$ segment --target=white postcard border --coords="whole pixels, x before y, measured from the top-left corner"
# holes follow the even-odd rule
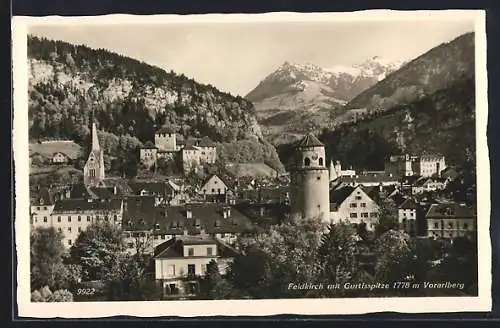
[[[121,15],[109,15],[89,17],[64,17],[58,16],[36,17],[14,17],[12,22],[13,54],[14,119],[13,139],[15,166],[15,233],[17,261],[17,297],[18,313],[20,317],[52,318],[91,318],[124,315],[142,317],[173,316],[185,317],[200,316],[262,316],[282,314],[313,315],[338,314],[360,314],[391,311],[406,313],[473,312],[491,310],[491,241],[489,232],[490,222],[490,169],[486,133],[488,114],[487,85],[485,12],[481,10],[401,11],[381,10],[372,10],[346,13],[308,13],[224,14],[190,15],[157,15],[147,16]],[[208,301],[77,302],[67,303],[31,303],[29,281],[29,183],[28,123],[28,95],[27,34],[29,25],[119,24],[210,23],[298,22],[349,21],[387,21],[468,20],[475,21],[476,108],[476,130],[478,233],[479,270],[478,297],[373,298],[341,299],[214,300]]]

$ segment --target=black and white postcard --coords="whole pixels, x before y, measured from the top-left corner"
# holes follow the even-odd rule
[[[485,16],[483,10],[405,11],[376,10],[345,13],[297,13],[65,17],[13,17],[15,198],[15,246],[17,258],[17,299],[20,317],[55,318],[90,318],[123,315],[145,317],[237,316],[355,314],[382,312],[420,313],[490,311],[491,303],[490,176],[486,131],[488,115]]]

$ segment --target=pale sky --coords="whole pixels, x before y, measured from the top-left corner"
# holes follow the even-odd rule
[[[200,23],[196,24],[128,25],[31,26],[29,33],[51,39],[65,41],[75,44],[84,44],[92,48],[103,48],[181,74],[194,78],[198,82],[211,84],[221,90],[237,95],[245,96],[250,91],[263,79],[286,61],[298,63],[312,63],[324,68],[340,65],[350,66],[377,55],[391,61],[404,61],[411,60],[443,42],[450,41],[460,35],[474,30],[473,21],[436,21],[334,22],[286,22],[272,23],[268,22],[228,24]]]

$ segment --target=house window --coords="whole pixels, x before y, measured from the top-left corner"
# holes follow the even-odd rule
[[[71,216],[68,216],[68,222],[71,222]]]
[[[214,187],[213,189],[212,187],[211,192],[214,193],[215,191]]]
[[[208,247],[207,250],[207,256],[212,256],[212,250],[213,252],[212,247]]]
[[[68,227],[68,231],[71,232],[72,231],[71,227]]]
[[[353,208],[357,208],[357,204],[355,203],[350,203],[350,207]]]
[[[161,239],[163,239],[163,241],[166,237],[166,235],[161,235]]]
[[[468,229],[468,223],[464,223],[463,226],[464,229]]]
[[[168,275],[171,276],[175,276],[175,265],[169,265],[168,268]]]
[[[61,233],[62,231],[62,229],[60,228],[58,228],[58,232]]]
[[[90,222],[91,221],[91,217],[89,216],[87,216],[87,222]]]
[[[81,227],[78,227],[78,231],[79,233],[83,231],[82,230]]]
[[[363,198],[360,196],[356,196],[355,198],[356,200],[360,200]]]
[[[114,215],[114,221],[117,221],[118,219],[117,215]]]
[[[222,233],[220,234],[221,238],[225,238],[226,236],[226,234],[224,233]]]
[[[68,240],[68,245],[72,245],[72,240]]]
[[[378,213],[376,212],[371,212],[370,214],[370,218],[371,216],[373,218],[378,216]]]
[[[453,225],[454,227],[453,222],[449,222],[448,225],[449,229],[453,229]]]
[[[319,160],[319,165],[322,166],[323,164],[323,158],[320,157]]]
[[[47,210],[47,206],[42,207],[45,209],[43,210]]]
[[[77,218],[78,222],[81,222],[81,216],[78,216]]]
[[[357,218],[357,213],[350,213],[350,218]]]
[[[58,223],[59,222],[61,222],[61,218],[59,215],[57,218]]]
[[[310,166],[310,160],[307,156],[304,160],[304,165],[306,166]]]
[[[194,256],[194,248],[188,248],[188,256]]]
[[[105,218],[104,218],[107,223],[108,220],[108,216],[106,214]]]
[[[37,206],[36,209],[39,210],[41,209],[40,206]]]
[[[47,217],[46,216],[43,218],[43,222],[46,223],[47,223]]]
[[[366,203],[362,203],[361,202],[360,207],[366,207]]]
[[[319,175],[317,178],[318,181],[322,179],[321,178]]]
[[[434,228],[437,229],[439,228],[439,223],[437,222],[434,223]]]
[[[196,264],[188,264],[188,275],[190,276],[194,276],[196,274],[195,265]]]
[[[368,212],[363,212],[365,213],[361,213],[361,217],[366,218],[368,218],[369,214],[368,216]]]

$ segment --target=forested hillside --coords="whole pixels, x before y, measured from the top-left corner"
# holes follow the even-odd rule
[[[182,75],[178,75],[173,72],[168,73],[161,69],[102,49],[96,50],[63,42],[29,37],[28,42],[28,51],[30,74],[29,84],[30,100],[30,138],[57,137],[67,137],[81,141],[88,133],[88,123],[91,107],[96,113],[101,129],[117,135],[128,133],[142,141],[151,139],[154,125],[161,126],[166,123],[177,125],[182,132],[187,135],[197,132],[203,135],[207,135],[216,141],[229,141],[252,136],[260,136],[260,130],[256,122],[252,104],[242,98],[221,92],[209,85],[200,84]]]
[[[336,160],[340,160],[344,166],[353,166],[356,170],[365,169],[382,170],[384,166],[384,160],[387,156],[405,151],[417,154],[424,152],[437,152],[445,155],[448,164],[462,164],[469,153],[475,154],[475,84],[473,79],[466,79],[456,83],[448,88],[406,105],[397,106],[383,112],[373,113],[354,123],[343,124],[331,131],[325,129],[319,137],[326,145],[327,157]],[[280,156],[283,162],[287,162],[291,154],[292,144],[280,146]]]
[[[255,112],[252,104],[241,97],[236,97],[218,90],[214,86],[201,84],[183,75],[165,71],[154,66],[101,49],[96,50],[82,45],[73,45],[65,42],[48,40],[30,36],[28,40],[29,84],[29,135],[32,142],[43,139],[70,139],[82,145],[87,145],[91,118],[93,111],[104,144],[113,144],[104,147],[108,155],[116,155],[121,153],[116,149],[122,149],[128,153],[148,140],[154,140],[154,130],[168,124],[184,136],[207,136],[218,143],[227,143],[250,139],[268,151],[270,146],[262,141],[260,128],[255,117]],[[276,152],[268,153],[270,158],[277,158]]]

